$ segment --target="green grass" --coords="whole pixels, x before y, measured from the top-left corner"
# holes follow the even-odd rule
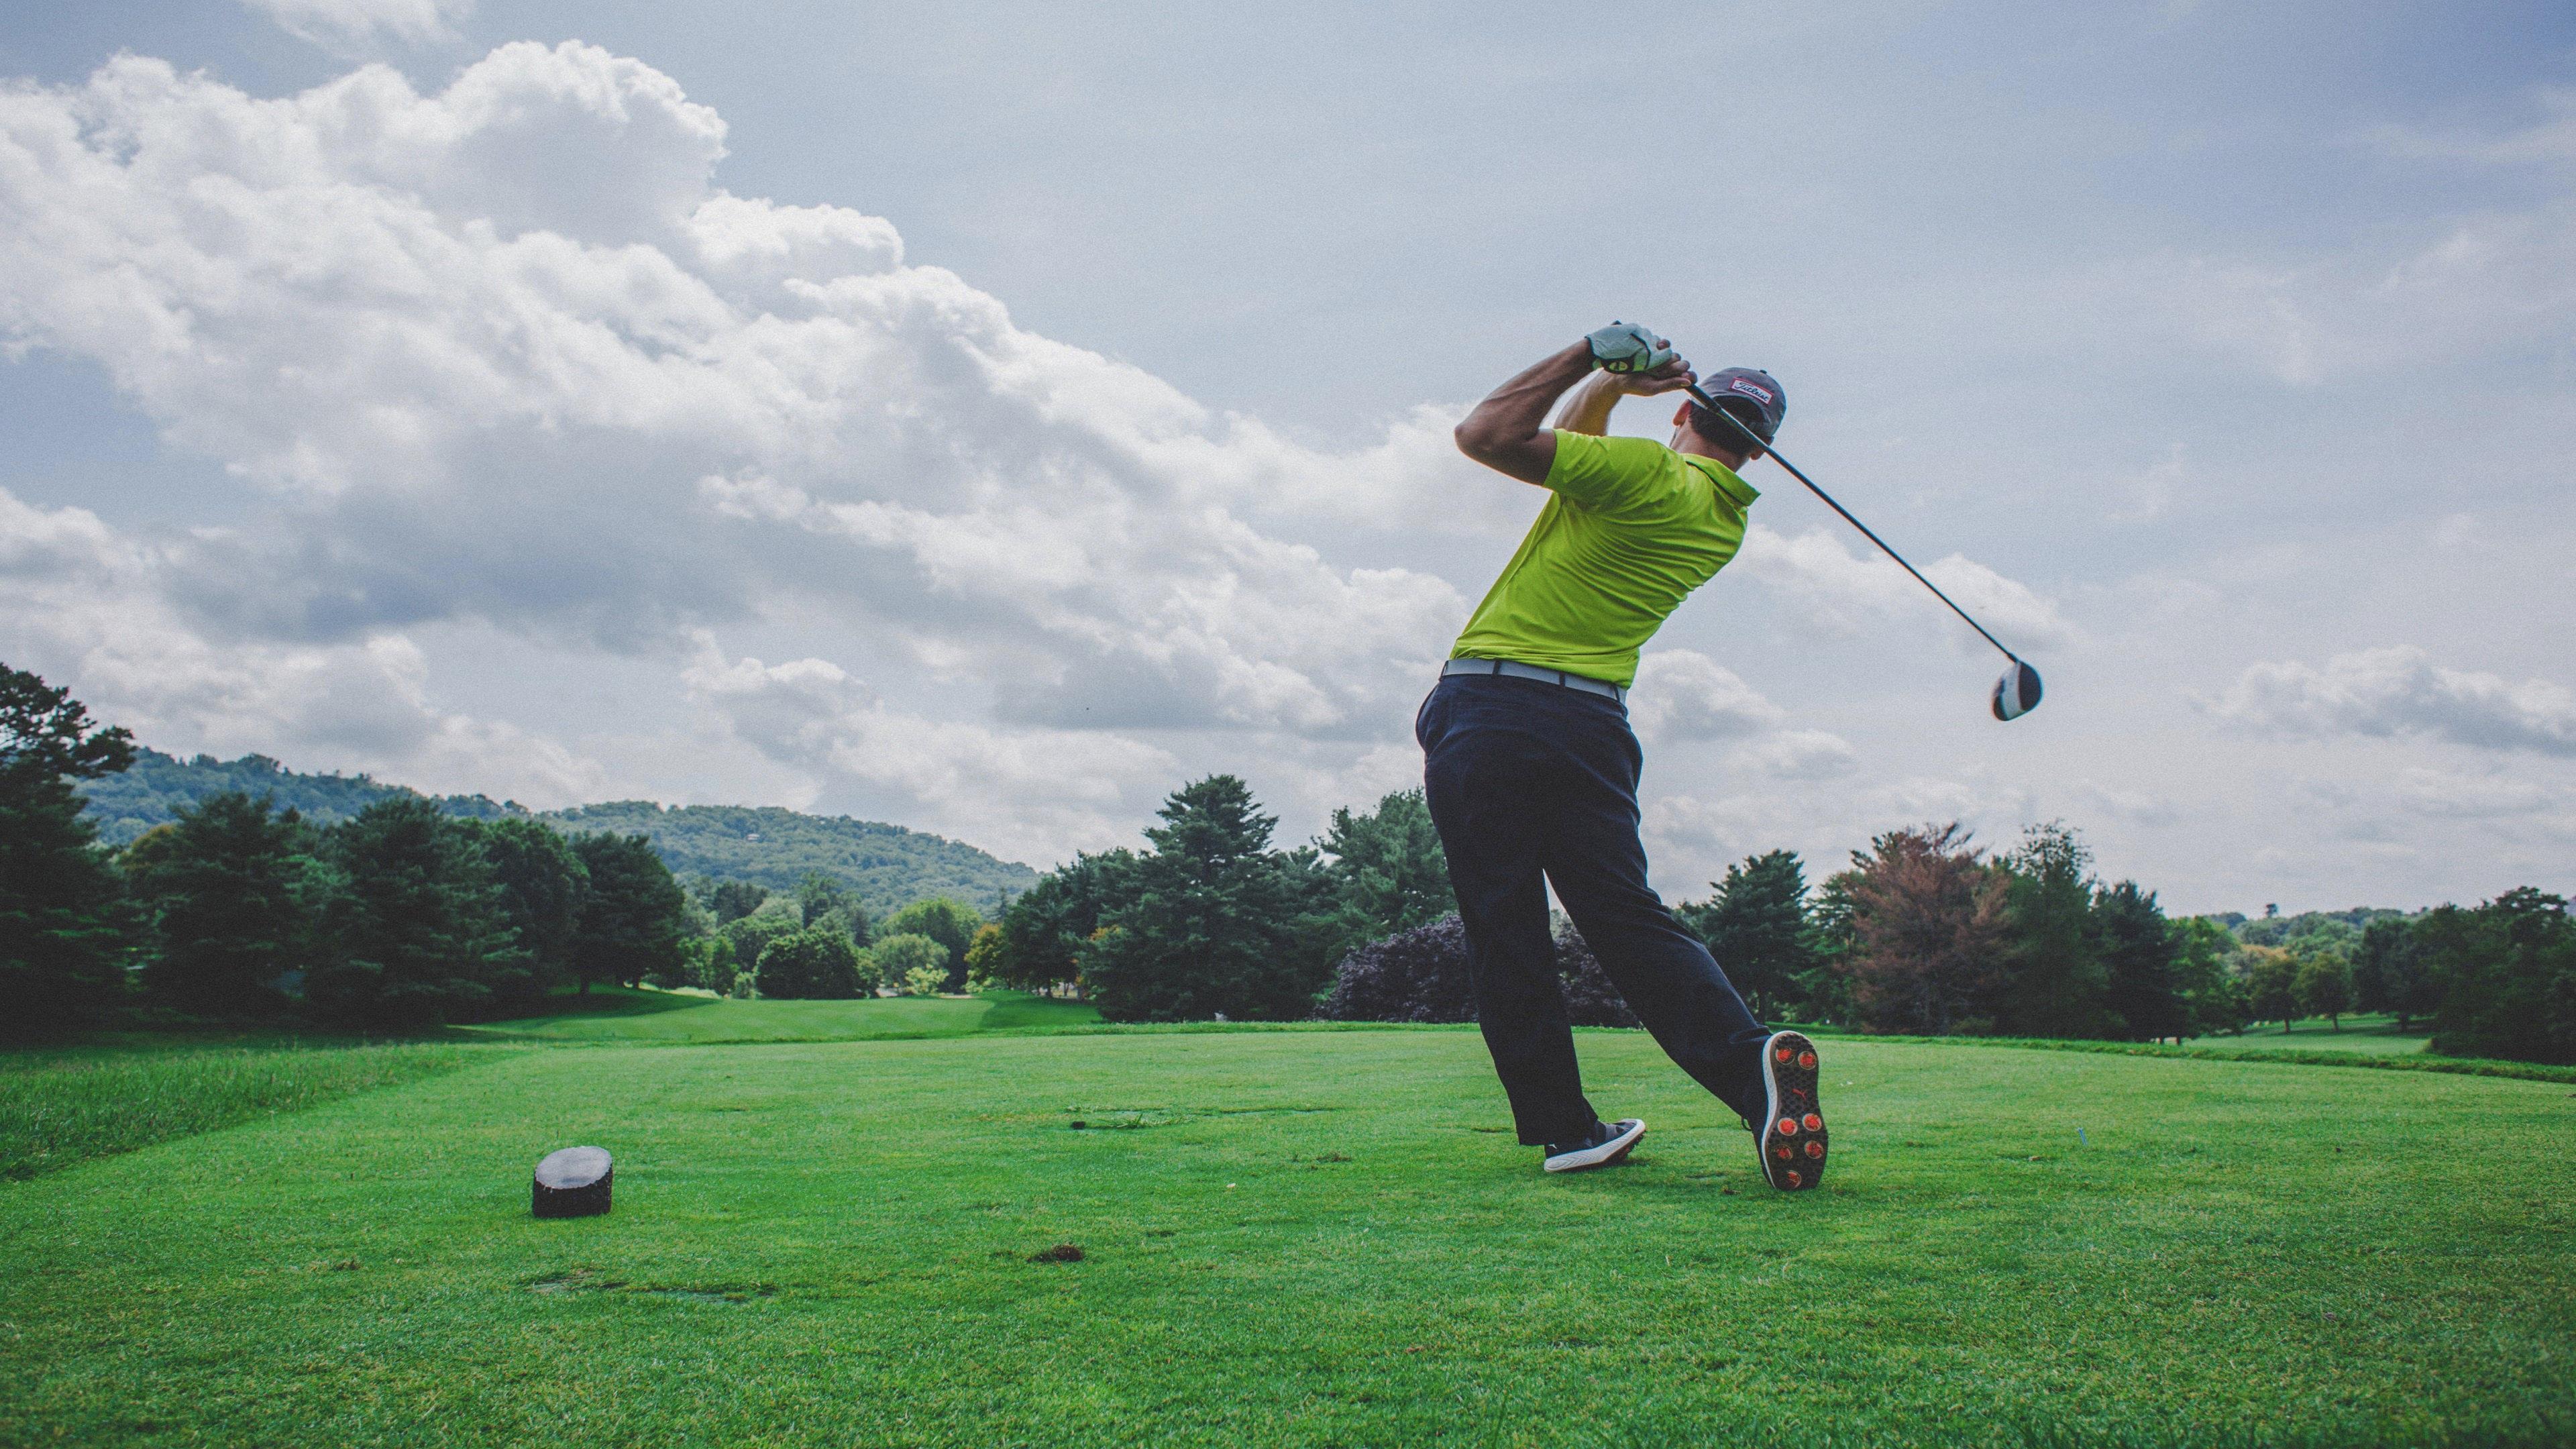
[[[1637,1033],[1583,1034],[1595,1101],[1655,1124],[1630,1166],[1551,1178],[1511,1138],[1483,1046],[1471,1031],[1032,1034],[812,1044],[541,1049],[0,1188],[0,1443],[913,1445],[2564,1443],[2576,1419],[2576,1120],[2565,1086],[2454,1075],[1856,1040],[1826,1044],[1838,1153],[1825,1191],[1784,1197],[1760,1186],[1747,1141]],[[542,1151],[578,1141],[619,1154],[614,1215],[545,1223],[527,1216],[527,1170]],[[1032,1261],[1059,1243],[1082,1247],[1081,1262]]]
[[[2355,1016],[2343,1018],[2341,1031],[2335,1031],[2323,1017],[2299,1022],[2287,1033],[2276,1023],[2257,1026],[2241,1035],[2219,1035],[2192,1039],[2188,1044],[2194,1047],[2250,1051],[2318,1052],[2327,1051],[2391,1055],[2425,1052],[2430,1036],[2428,1025],[2418,1018],[2405,1033],[2396,1030],[2393,1017]]]
[[[648,991],[600,990],[584,998],[567,995],[553,1000],[553,1014],[459,1029],[467,1033],[492,1038],[570,1042],[730,1043],[910,1039],[962,1036],[985,1031],[1055,1028],[1099,1023],[1095,1007],[1010,991],[970,997],[885,998],[838,1001],[735,1000]]]
[[[0,1056],[0,1179],[25,1179],[96,1157],[122,1152],[454,1069],[476,1056],[477,1048],[435,1044],[339,1045],[153,1043],[149,1046],[115,1045]]]

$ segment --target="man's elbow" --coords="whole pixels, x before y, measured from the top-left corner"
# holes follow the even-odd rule
[[[1471,415],[1453,429],[1453,439],[1460,452],[1474,461],[1490,465],[1502,447],[1502,441],[1490,426],[1483,424],[1475,416]]]

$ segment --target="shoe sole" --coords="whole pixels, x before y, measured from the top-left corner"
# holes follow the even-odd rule
[[[1800,1032],[1786,1031],[1773,1034],[1764,1044],[1762,1065],[1766,1092],[1766,1114],[1757,1146],[1766,1179],[1776,1189],[1787,1191],[1812,1190],[1821,1180],[1828,1162],[1829,1138],[1819,1104],[1820,1068],[1813,1043]]]
[[[1612,1164],[1622,1160],[1645,1134],[1645,1124],[1640,1120],[1631,1120],[1626,1130],[1607,1142],[1597,1146],[1546,1158],[1543,1164],[1544,1170],[1551,1173],[1584,1170]]]

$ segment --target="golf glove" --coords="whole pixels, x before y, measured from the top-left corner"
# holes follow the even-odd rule
[[[1631,374],[1649,372],[1673,360],[1676,354],[1666,341],[1656,336],[1651,329],[1635,324],[1615,322],[1588,334],[1587,341],[1597,365],[1614,374]]]

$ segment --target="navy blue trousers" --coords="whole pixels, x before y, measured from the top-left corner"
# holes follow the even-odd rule
[[[1546,894],[1549,884],[1631,1010],[1678,1065],[1749,1122],[1764,1112],[1758,1053],[1766,1034],[1701,941],[1680,925],[1648,884],[1637,793],[1643,756],[1619,701],[1549,683],[1505,677],[1444,677],[1416,717],[1429,808],[1441,839],[1468,939],[1479,1023],[1512,1107],[1520,1142],[1535,1145],[1574,1140],[1597,1119],[1584,1094],[1555,963]]]

